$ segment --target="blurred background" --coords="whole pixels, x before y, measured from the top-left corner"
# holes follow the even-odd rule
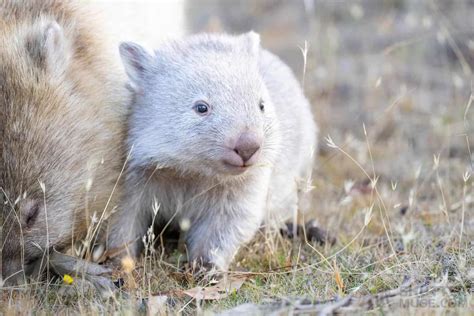
[[[330,134],[337,145],[345,144],[350,147],[361,147],[361,154],[367,153],[363,130],[363,122],[369,134],[369,140],[376,150],[374,159],[378,172],[397,180],[412,176],[414,168],[425,162],[431,165],[433,155],[463,160],[464,169],[470,160],[465,134],[471,134],[471,148],[474,148],[474,110],[464,119],[464,114],[471,92],[474,61],[474,1],[367,0],[363,1],[321,1],[315,0],[221,1],[189,1],[186,5],[187,31],[221,30],[240,33],[253,29],[262,34],[263,45],[276,53],[294,69],[296,76],[303,80],[303,56],[300,50],[307,41],[308,53],[307,66],[304,83],[306,94],[311,100],[323,136]],[[358,157],[363,162],[367,157]]]
[[[263,46],[278,55],[291,66],[303,85],[321,129],[316,184],[317,206],[327,213],[341,206],[327,197],[341,198],[348,181],[367,183],[366,177],[356,165],[327,146],[324,137],[330,135],[334,142],[358,161],[363,168],[378,175],[382,188],[397,190],[394,205],[414,204],[413,199],[429,202],[431,208],[446,210],[461,196],[462,175],[473,169],[474,135],[474,104],[469,110],[469,102],[473,89],[474,49],[474,1],[372,0],[347,1],[325,0],[231,0],[105,1],[91,1],[106,17],[107,26],[118,40],[133,40],[152,47],[158,45],[163,39],[201,32],[220,32],[239,33],[255,30],[261,34]],[[306,46],[306,63],[303,55]],[[472,181],[469,190],[474,191]]]
[[[405,172],[437,154],[470,162],[465,135],[471,133],[470,146],[474,148],[473,120],[474,111],[469,111],[465,121],[464,114],[471,93],[474,62],[474,0],[440,1],[388,0],[335,1],[331,0],[239,0],[164,0],[160,1],[92,1],[106,16],[106,25],[118,39],[138,41],[152,48],[165,39],[206,31],[240,33],[255,30],[261,34],[263,46],[277,54],[292,67],[297,77],[303,81],[304,58],[301,50],[307,42],[308,51],[304,83],[307,96],[311,99],[323,136],[330,134],[336,143],[364,147],[363,122],[367,128],[371,141],[384,144],[376,162],[389,174],[403,177]]]

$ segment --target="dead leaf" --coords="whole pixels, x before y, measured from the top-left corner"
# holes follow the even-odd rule
[[[232,293],[240,289],[243,284],[246,280],[247,276],[238,275],[234,275],[226,278],[221,279],[218,283],[212,286],[206,287],[197,287],[187,290],[183,291],[183,293],[197,300],[218,300],[223,299],[227,297]]]
[[[434,225],[438,224],[445,223],[447,219],[445,214],[441,212],[436,212],[424,211],[420,213],[418,217],[427,225]]]

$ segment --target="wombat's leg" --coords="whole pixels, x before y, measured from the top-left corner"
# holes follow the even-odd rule
[[[107,255],[115,263],[125,256],[130,256],[134,258],[138,257],[143,247],[143,239],[152,221],[151,211],[147,209],[142,200],[134,199],[132,198],[124,203],[120,209],[113,215],[111,226],[107,238]]]
[[[272,178],[268,202],[268,209],[269,211],[267,221],[273,227],[276,223],[279,229],[281,224],[289,219],[293,220],[298,209],[298,197],[296,180],[289,181],[287,177],[277,175]]]
[[[240,246],[251,239],[259,227],[262,219],[259,210],[251,208],[253,212],[241,209],[237,210],[233,209],[213,210],[209,212],[204,216],[200,216],[191,226],[187,234],[186,240],[189,253],[190,259],[205,267],[211,267],[213,266],[222,271],[226,271],[229,265]]]

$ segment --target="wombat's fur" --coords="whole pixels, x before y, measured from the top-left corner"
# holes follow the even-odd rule
[[[136,97],[129,123],[128,143],[131,153],[126,179],[126,195],[120,210],[116,213],[115,221],[109,237],[109,249],[127,246],[132,255],[137,255],[143,246],[142,239],[152,222],[162,224],[172,220],[171,224],[187,229],[186,240],[190,258],[225,270],[240,246],[251,239],[263,221],[267,210],[286,219],[298,209],[298,184],[310,181],[317,130],[309,104],[292,72],[279,58],[261,48],[259,35],[253,32],[236,37],[221,35],[196,35],[181,41],[172,41],[162,46],[152,55],[136,44],[123,43],[120,50],[126,71],[136,92]],[[199,99],[209,104],[207,113],[198,113]],[[153,211],[153,203],[160,205],[155,217]],[[248,167],[242,166],[248,158]]]
[[[41,261],[45,262],[44,254],[53,248],[60,251],[70,246],[74,241],[83,237],[94,213],[98,219],[104,210],[111,210],[116,204],[120,190],[114,190],[123,162],[122,147],[125,117],[125,104],[128,97],[125,85],[125,77],[112,62],[98,34],[99,28],[87,17],[91,14],[66,1],[32,0],[27,1],[1,0],[0,8],[0,190],[2,229],[2,273],[4,281],[21,281],[36,268]]]

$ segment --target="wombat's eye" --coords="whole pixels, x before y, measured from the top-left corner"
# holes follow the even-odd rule
[[[209,111],[209,106],[206,102],[202,101],[197,101],[194,105],[194,109],[198,114],[202,115],[206,115]]]
[[[263,100],[261,100],[259,104],[259,107],[262,112],[264,112],[265,108],[265,104]]]

